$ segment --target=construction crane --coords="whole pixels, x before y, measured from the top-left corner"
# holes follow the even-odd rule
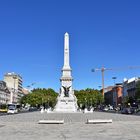
[[[107,70],[121,70],[134,69],[139,69],[140,67],[140,66],[132,66],[119,68],[105,68],[104,66],[100,68],[96,68],[91,70],[92,72],[101,71],[102,75],[102,94],[104,97],[104,72]],[[114,76],[113,79],[115,78]]]

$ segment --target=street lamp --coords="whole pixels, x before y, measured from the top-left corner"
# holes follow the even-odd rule
[[[115,85],[116,84],[115,81],[117,78],[118,77],[112,77],[112,78],[114,81],[114,86],[113,99],[113,103],[116,107],[117,105],[117,93]],[[115,102],[114,103],[114,101],[115,101]]]
[[[33,86],[37,83],[34,82],[29,85],[25,87],[29,88],[28,89],[30,93],[31,91],[33,88]]]
[[[14,82],[14,94],[15,92],[15,80],[18,78],[15,76],[13,76]]]
[[[13,87],[14,86],[12,89],[11,87],[10,96],[10,103],[14,103],[12,102],[15,101],[15,94],[14,96],[15,92],[15,80],[18,78],[14,75],[13,77],[14,83]]]
[[[86,107],[86,97],[85,99],[85,109]]]
[[[101,91],[102,86],[97,86],[99,87],[99,91],[101,94],[102,89]]]
[[[90,98],[90,103],[92,108],[93,107],[92,102],[92,98]]]
[[[49,107],[49,97],[48,99],[48,109]]]
[[[112,77],[112,78],[114,81],[114,87],[115,85],[115,79],[116,81],[117,77]]]

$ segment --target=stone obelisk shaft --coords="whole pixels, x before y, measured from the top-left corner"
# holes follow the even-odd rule
[[[64,36],[64,67],[62,68],[66,69],[70,69],[69,60],[69,34],[66,32]]]
[[[60,80],[62,85],[63,86],[67,87],[72,86],[72,81],[73,79],[71,75],[72,70],[70,66],[70,62],[69,59],[70,61],[69,54],[69,34],[66,32],[64,35],[64,64],[62,70],[62,76]]]

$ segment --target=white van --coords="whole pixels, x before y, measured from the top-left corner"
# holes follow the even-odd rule
[[[13,114],[18,113],[18,110],[13,108],[9,109],[7,111],[8,114]]]
[[[10,114],[18,113],[18,105],[16,104],[8,104],[8,108],[7,113]]]

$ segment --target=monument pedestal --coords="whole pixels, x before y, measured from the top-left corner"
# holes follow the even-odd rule
[[[59,96],[57,99],[57,103],[54,110],[56,112],[77,112],[77,108],[78,108],[77,104],[77,100],[75,96],[76,95],[72,95],[69,97],[65,97]]]

